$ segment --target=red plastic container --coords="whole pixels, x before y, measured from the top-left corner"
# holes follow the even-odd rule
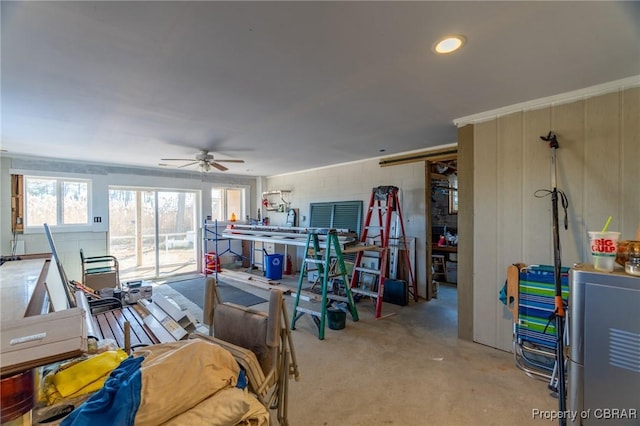
[[[215,252],[209,252],[205,254],[204,263],[204,269],[203,273],[206,275],[216,272],[221,272],[221,268],[220,264],[219,259]]]

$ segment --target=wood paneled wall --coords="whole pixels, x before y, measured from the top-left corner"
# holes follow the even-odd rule
[[[568,197],[568,230],[560,229],[563,265],[570,266],[577,262],[590,262],[587,240],[587,230],[600,230],[610,214],[613,218],[609,229],[620,231],[623,239],[633,239],[640,222],[640,88],[634,87],[578,101],[529,111],[522,111],[473,125],[473,293],[473,334],[476,342],[511,351],[512,321],[509,313],[498,299],[498,293],[506,278],[506,266],[516,262],[531,264],[553,264],[551,198],[536,196],[536,190],[551,190],[551,149],[540,138],[551,130],[556,133],[560,147],[557,151],[557,185]],[[564,214],[560,208],[560,224]]]

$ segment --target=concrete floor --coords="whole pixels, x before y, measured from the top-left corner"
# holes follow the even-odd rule
[[[301,376],[299,382],[290,382],[289,417],[291,426],[462,425],[538,425],[555,423],[533,415],[534,409],[550,412],[558,409],[558,401],[550,395],[546,382],[531,378],[515,367],[512,354],[457,338],[457,315],[456,290],[454,286],[441,285],[437,300],[413,302],[405,307],[384,303],[382,314],[391,316],[375,320],[373,303],[366,300],[356,303],[360,320],[355,322],[347,314],[346,327],[341,330],[326,329],[324,340],[318,340],[318,329],[308,314],[298,320],[292,333]],[[266,291],[251,286],[239,285],[243,289],[265,297]],[[290,316],[293,311],[294,297],[285,296]],[[288,278],[282,284],[297,288],[297,279]]]

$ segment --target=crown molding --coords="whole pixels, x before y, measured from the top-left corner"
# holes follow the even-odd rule
[[[459,118],[452,120],[457,127],[461,127],[470,124],[474,124],[495,119],[501,116],[523,111],[532,110],[568,103],[612,92],[640,86],[640,75],[634,76],[586,88],[521,103]]]

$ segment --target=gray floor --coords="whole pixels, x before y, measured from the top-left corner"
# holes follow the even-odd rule
[[[360,320],[354,323],[347,314],[346,328],[339,330],[326,329],[325,340],[318,340],[318,330],[308,314],[299,319],[292,333],[301,375],[300,381],[290,383],[289,417],[291,426],[410,425],[538,425],[555,423],[532,415],[534,410],[551,412],[558,409],[558,401],[550,395],[545,382],[530,378],[516,368],[511,354],[457,338],[457,316],[455,286],[441,285],[437,299],[428,302],[422,301],[403,307],[384,303],[382,319],[375,320],[373,302],[362,301],[357,304]],[[244,289],[265,297],[266,291],[257,288],[235,283]],[[282,285],[297,287],[297,279],[284,279]],[[294,302],[293,297],[286,297],[288,309],[291,316]],[[201,318],[201,311],[193,304],[195,316]],[[162,293],[171,289],[166,286],[161,289]]]

